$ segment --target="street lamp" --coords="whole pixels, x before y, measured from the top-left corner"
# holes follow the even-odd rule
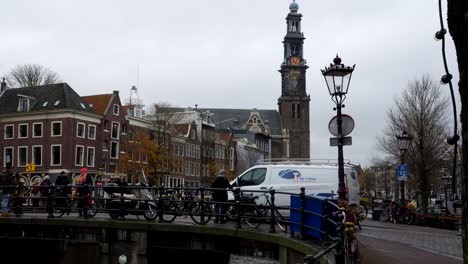
[[[339,200],[346,200],[346,190],[344,178],[343,146],[343,142],[342,123],[343,123],[341,110],[344,105],[343,103],[346,98],[346,95],[348,91],[351,78],[355,65],[351,67],[341,64],[341,60],[337,54],[333,61],[334,64],[330,64],[330,66],[321,71],[324,77],[332,100],[336,103],[336,107],[333,109],[337,111],[336,119],[338,136],[338,174],[339,184],[338,188]]]
[[[396,136],[400,153],[401,164],[403,165],[404,163],[404,157],[406,152],[408,151],[412,137],[405,131],[403,131],[401,135]],[[401,180],[400,186],[401,192],[401,203],[404,204],[405,202],[405,188],[404,190],[405,181]]]

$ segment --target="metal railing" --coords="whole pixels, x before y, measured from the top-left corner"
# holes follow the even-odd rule
[[[27,213],[32,215],[52,218],[61,217],[65,214],[80,214],[83,218],[88,219],[103,213],[114,219],[124,219],[128,215],[142,216],[149,221],[157,221],[161,223],[171,223],[177,218],[183,216],[190,216],[195,224],[205,225],[214,218],[222,222],[229,221],[234,223],[235,228],[239,229],[247,225],[260,231],[276,233],[278,227],[284,232],[290,232],[292,238],[299,233],[301,239],[313,238],[324,243],[325,248],[315,256],[307,256],[304,263],[313,263],[327,253],[340,245],[341,241],[344,218],[337,204],[329,200],[305,195],[305,188],[301,188],[299,193],[280,192],[273,189],[267,190],[242,190],[238,188],[230,189],[198,188],[179,187],[171,188],[159,186],[133,185],[128,186],[122,185],[113,185],[100,186],[74,185],[59,186],[51,185],[30,186],[20,185],[0,186],[2,204],[8,204],[8,208],[1,211],[11,210],[18,216]],[[232,192],[235,200],[225,201],[216,201],[212,199],[212,192]],[[34,195],[31,191],[33,187],[39,188],[39,192],[47,195],[41,196]],[[277,204],[278,199],[282,199],[283,204]],[[286,197],[288,204],[284,203]]]

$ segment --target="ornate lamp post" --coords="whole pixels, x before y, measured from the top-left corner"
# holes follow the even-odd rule
[[[405,154],[409,148],[412,138],[406,131],[403,131],[401,135],[396,136],[400,153],[400,161],[403,166],[404,163],[404,158]],[[400,183],[401,203],[404,204],[405,202],[405,190],[404,185],[405,187],[405,181],[401,179]]]
[[[339,200],[346,200],[346,192],[347,194],[344,178],[343,146],[342,117],[341,109],[346,106],[343,103],[346,98],[351,78],[355,65],[351,66],[346,66],[341,63],[341,59],[336,55],[332,64],[321,71],[324,77],[332,100],[337,106],[333,109],[337,111],[336,122],[337,122],[338,138],[338,172],[339,184],[338,188]]]

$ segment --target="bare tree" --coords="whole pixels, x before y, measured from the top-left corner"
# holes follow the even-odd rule
[[[10,71],[7,75],[7,81],[11,87],[30,87],[42,85],[53,84],[61,81],[58,74],[45,67],[41,65],[35,64],[25,64],[23,65],[18,65],[12,69]]]
[[[388,123],[383,135],[378,139],[381,150],[390,155],[397,161],[400,154],[397,142],[396,135],[406,130],[413,138],[411,147],[405,156],[405,160],[408,164],[410,172],[410,176],[414,176],[421,196],[421,202],[423,210],[427,211],[431,181],[436,177],[441,177],[438,173],[444,165],[450,154],[448,145],[444,143],[446,138],[450,133],[448,122],[448,99],[442,96],[440,92],[440,87],[433,82],[428,76],[423,76],[421,80],[416,80],[410,83],[402,95],[394,100],[394,107],[388,111],[387,115]]]

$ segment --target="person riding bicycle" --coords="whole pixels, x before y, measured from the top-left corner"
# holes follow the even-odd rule
[[[55,186],[59,187],[58,188],[57,190],[61,192],[64,195],[62,196],[67,196],[69,193],[69,189],[68,185],[70,184],[70,180],[63,170],[60,175],[58,177],[55,182]]]

